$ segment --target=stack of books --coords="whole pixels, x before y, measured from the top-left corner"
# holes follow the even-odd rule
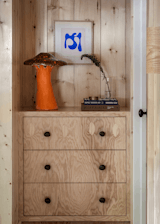
[[[118,100],[113,98],[113,99],[104,98],[92,97],[88,97],[90,98],[85,98],[83,103],[81,105],[81,110],[84,111],[118,111],[120,110],[120,106],[118,104]]]

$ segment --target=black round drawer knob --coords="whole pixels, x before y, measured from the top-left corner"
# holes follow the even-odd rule
[[[51,202],[50,198],[46,198],[45,201],[45,203],[50,204]]]
[[[50,170],[51,166],[50,168],[50,165],[45,165],[45,169],[48,170]]]
[[[50,132],[45,132],[44,135],[46,137],[50,137]]]
[[[106,136],[105,135],[105,132],[102,131],[98,134],[102,137]]]
[[[104,165],[100,165],[99,168],[101,170],[105,170],[106,166]]]
[[[100,203],[105,203],[105,198],[101,198],[99,199]]]

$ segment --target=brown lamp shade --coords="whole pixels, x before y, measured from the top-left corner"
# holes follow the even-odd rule
[[[33,58],[25,61],[24,64],[25,65],[31,65],[31,66],[35,65],[40,66],[40,65],[47,66],[52,66],[50,67],[58,65],[59,66],[67,65],[68,64],[64,61],[56,59],[52,54],[48,53],[41,53],[39,54]]]

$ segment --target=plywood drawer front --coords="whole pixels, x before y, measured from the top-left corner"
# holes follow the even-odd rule
[[[90,132],[92,136],[92,149],[126,149],[126,118],[124,117],[105,117],[101,118],[89,118],[90,129],[91,131]],[[101,136],[101,133],[106,135],[102,136]]]
[[[70,118],[66,117],[65,118],[61,117],[49,118],[25,117],[24,120],[24,149],[39,149],[44,150],[55,149],[86,149],[91,148],[91,137],[85,124],[86,120],[85,118],[80,118],[74,117]],[[45,137],[44,134],[46,132],[50,132],[50,137]]]
[[[76,151],[78,150],[64,151],[24,151],[24,182],[85,182],[126,182],[126,152],[124,151],[90,150]],[[99,166],[104,164],[105,168],[104,170],[99,170],[103,168]]]
[[[89,216],[92,215],[106,215],[110,216],[115,215],[126,216],[126,184],[24,184],[24,215],[29,216],[39,215],[43,216],[54,215],[52,216],[81,215]],[[100,203],[99,200],[101,198],[105,198],[105,203]],[[46,197],[50,199],[50,203],[48,205],[45,201]]]
[[[126,130],[125,117],[114,117],[92,118],[80,118],[74,117],[70,118],[66,117],[64,118],[60,117],[54,118],[46,118],[28,117],[24,117],[24,149],[29,150],[42,149],[40,150],[59,149],[126,149]],[[44,135],[45,132],[49,132],[51,136],[46,138]],[[104,136],[99,135],[104,131]]]

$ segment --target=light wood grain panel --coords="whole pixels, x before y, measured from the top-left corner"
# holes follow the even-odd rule
[[[18,134],[17,138],[18,142],[18,203],[19,201],[18,206],[18,213],[19,221],[23,216],[23,168],[24,160],[23,162],[24,157],[23,150],[23,117],[19,112],[18,119]]]
[[[17,224],[18,222],[18,206],[19,202],[18,187],[19,189],[18,182],[18,164],[17,162],[19,158],[18,155],[18,126],[19,122],[18,115],[18,111],[20,111],[21,107],[21,96],[22,91],[21,80],[22,80],[21,73],[21,64],[22,50],[21,52],[22,40],[22,1],[18,0],[13,0],[12,3],[12,222],[13,224]],[[6,136],[5,134],[6,138],[8,138],[7,134]],[[7,167],[6,170],[8,172]]]
[[[30,1],[31,0],[25,0],[23,4],[23,12],[22,10],[23,17],[22,19],[23,23],[22,38],[23,42],[22,47],[23,54],[21,63],[23,64],[24,61],[33,57],[39,53],[42,52],[46,52],[47,50],[47,18],[47,1],[39,0],[38,1],[34,0]],[[22,83],[23,89],[22,102],[22,106],[33,106],[36,104],[33,102],[37,100],[35,98],[36,94],[36,78],[35,80],[36,69],[31,66],[22,65]]]
[[[147,84],[148,92],[147,101],[148,105],[147,112],[147,224],[158,224],[159,222],[160,199],[159,189],[160,181],[159,175],[160,171],[159,162],[160,164],[160,143],[159,138],[160,116],[159,118],[160,110],[160,99],[159,97],[160,93],[159,88],[160,90],[160,79],[159,68],[156,63],[156,70],[148,71],[153,73],[148,73],[148,80]],[[149,30],[159,31],[160,21],[160,17],[159,12],[160,2],[157,0],[148,0],[148,24]],[[153,51],[156,50],[155,43],[158,47],[157,43],[158,37],[158,32],[157,37],[152,40],[154,42],[149,43],[154,46]],[[155,62],[159,59],[159,55],[157,53],[153,55],[152,61]],[[157,72],[157,74],[153,72]]]
[[[41,152],[35,151],[34,152],[28,151],[24,151],[24,183],[39,182],[39,183],[46,182],[96,182],[126,182],[126,151],[99,151],[91,150],[93,151],[86,150],[88,151],[48,151],[50,152],[42,151]],[[105,166],[105,170],[100,170],[98,166],[103,165]],[[45,165],[50,165],[50,170],[44,169]]]
[[[159,48],[160,42],[160,27],[149,27],[147,30],[147,73],[160,73],[160,46]]]
[[[25,116],[37,116],[35,117],[42,116],[50,116],[48,117],[62,116],[64,117],[69,116],[73,117],[74,116],[79,116],[81,117],[88,116],[88,115],[93,117],[94,116],[126,116],[126,114],[130,113],[130,110],[126,107],[120,107],[120,111],[85,111],[81,111],[81,107],[60,107],[58,110],[54,111],[38,111],[34,108],[28,107],[30,108],[21,108],[23,109],[19,112]]]
[[[95,149],[126,149],[125,122],[125,118],[111,118],[113,117],[105,118],[76,118],[78,117],[72,118],[45,118],[47,119],[39,118],[29,118],[25,117],[24,120],[24,149],[30,150],[43,149],[47,150],[50,149]],[[106,132],[105,133],[105,137],[101,137],[99,133],[102,131]],[[44,134],[46,132],[50,132],[51,136],[49,137],[45,137]],[[94,130],[89,130],[92,126]]]
[[[117,118],[111,117],[107,117],[105,118],[99,118],[91,119],[93,118],[88,118],[88,122],[91,124],[93,124],[94,130],[94,132],[92,136],[92,149],[126,149],[126,122],[124,117]],[[105,136],[101,137],[99,133],[102,131],[105,132]]]
[[[8,0],[6,1],[0,1],[0,219],[2,224],[5,223],[10,224],[12,223],[12,195],[14,200],[17,201],[16,195],[13,195],[17,191],[14,178],[12,180],[12,171],[18,167],[12,167],[12,155],[14,159],[16,154],[12,154],[12,0]],[[13,193],[12,194],[12,186],[15,186]],[[13,210],[13,216],[18,214],[16,214]],[[17,219],[16,215],[13,220]],[[15,178],[15,172],[13,177]]]
[[[160,144],[159,140],[160,126],[160,116],[159,118],[160,110],[160,97],[159,99],[160,93],[160,79],[159,74],[148,74],[148,106],[147,127],[147,196],[148,200],[147,205],[147,219],[149,224],[151,223],[158,224],[159,220],[159,212],[156,211],[159,210],[160,206],[160,201],[159,188],[160,180],[159,175],[160,171],[159,167],[160,161]]]
[[[100,72],[99,68],[94,65],[76,65],[75,68],[75,106],[80,106],[82,101],[83,101],[83,98],[86,98],[90,96],[99,96],[100,98],[100,91],[101,79]],[[100,21],[101,5],[101,1],[99,0],[88,0],[82,1],[84,0],[75,1],[75,3],[74,20],[79,20],[94,21],[94,53],[99,60],[100,60],[100,40],[101,30]]]
[[[101,3],[101,9],[102,7],[101,14],[101,59],[102,65],[105,71],[107,76],[112,78],[112,96],[118,99],[120,106],[125,106],[125,87],[126,83],[125,66],[125,0],[102,0]],[[105,83],[102,80],[101,85],[101,95],[104,96],[105,87],[104,86]]]
[[[127,135],[126,142],[126,146],[127,148],[126,153],[127,171],[127,217],[128,215],[130,222],[131,220],[131,224],[133,224],[133,153],[132,144],[133,144],[131,136],[131,114],[128,114],[126,117],[126,137]]]
[[[83,215],[87,216],[94,215],[106,215],[110,216],[117,215],[126,215],[126,184],[24,184],[24,215],[54,215],[58,216],[75,215]],[[47,205],[44,201],[46,197],[50,197],[51,203]],[[100,203],[98,199],[102,197],[106,198],[106,203]]]
[[[118,98],[121,106],[125,106],[125,99],[129,94],[129,57],[129,47],[130,35],[127,20],[126,29],[125,28],[125,0],[116,1],[118,0],[103,1],[97,0],[66,0],[38,0],[40,1],[32,0],[25,0],[23,7],[23,16],[22,20],[24,25],[22,35],[23,42],[22,49],[23,54],[21,59],[23,79],[22,86],[24,87],[22,90],[22,106],[34,106],[36,99],[36,90],[35,69],[29,66],[24,66],[23,62],[27,59],[32,57],[36,54],[43,51],[47,51],[54,53],[54,24],[55,20],[79,20],[94,21],[94,53],[98,58],[102,60],[102,65],[105,69],[106,74],[111,77],[113,77],[113,89],[112,87],[113,96]],[[83,98],[90,96],[104,96],[104,82],[101,78],[99,69],[94,65],[84,65],[80,66],[66,66],[52,69],[52,83],[56,99],[59,107],[64,107],[79,106]],[[126,16],[128,19],[130,13],[128,9]],[[125,61],[125,44],[126,46],[126,64]],[[125,30],[128,33],[125,39]],[[126,75],[125,72],[125,65],[126,67]]]
[[[125,106],[129,108],[130,110],[130,103],[132,83],[131,81],[132,71],[132,57],[133,59],[132,50],[132,45],[133,29],[132,12],[131,14],[132,9],[132,5],[131,0],[126,0],[126,14],[125,19],[126,23],[125,32],[126,37],[125,40],[125,56],[126,62],[125,60],[126,71],[126,75],[125,92]]]
[[[133,73],[133,62],[134,58],[133,51],[133,22],[134,18],[133,7],[133,1],[131,1],[131,25],[132,29],[131,42],[131,68],[130,85],[130,114],[128,114],[128,119],[127,123],[128,129],[130,135],[127,134],[128,138],[127,139],[129,145],[126,147],[128,148],[127,153],[127,161],[129,168],[126,170],[131,170],[128,173],[129,176],[127,180],[131,181],[130,182],[129,190],[130,188],[130,190],[128,202],[130,206],[130,218],[131,224],[133,224],[133,96],[134,98],[133,91],[133,78],[134,80]],[[127,207],[128,209],[128,206]],[[127,212],[128,214],[128,211]]]
[[[64,117],[58,118],[59,117],[55,118],[24,118],[24,149],[46,149],[44,150],[53,149],[90,149],[91,147],[91,137],[87,128],[86,123],[86,119],[84,118],[76,118],[78,117],[70,118],[62,118]],[[46,132],[50,132],[52,136],[48,137],[45,137],[44,134]]]
[[[20,220],[23,221],[34,222],[38,221],[39,222],[40,220],[44,222],[57,222],[61,221],[66,222],[75,222],[79,221],[86,222],[92,221],[93,222],[109,222],[109,223],[110,224],[110,222],[113,222],[112,224],[116,224],[114,223],[115,221],[118,222],[118,223],[123,221],[124,223],[124,224],[128,223],[130,224],[129,220],[130,220],[128,216],[25,216]],[[126,220],[126,223],[125,222]]]
[[[52,83],[56,100],[59,107],[73,107],[74,105],[74,66],[71,66],[67,65],[69,66],[55,67],[52,71]],[[55,39],[55,21],[58,20],[73,20],[74,18],[74,0],[48,0],[48,30],[48,51],[54,53],[55,49],[54,43]]]
[[[22,222],[22,224],[84,224],[84,222]],[[130,224],[130,222],[95,222],[97,223],[93,222],[87,222],[87,224]]]

